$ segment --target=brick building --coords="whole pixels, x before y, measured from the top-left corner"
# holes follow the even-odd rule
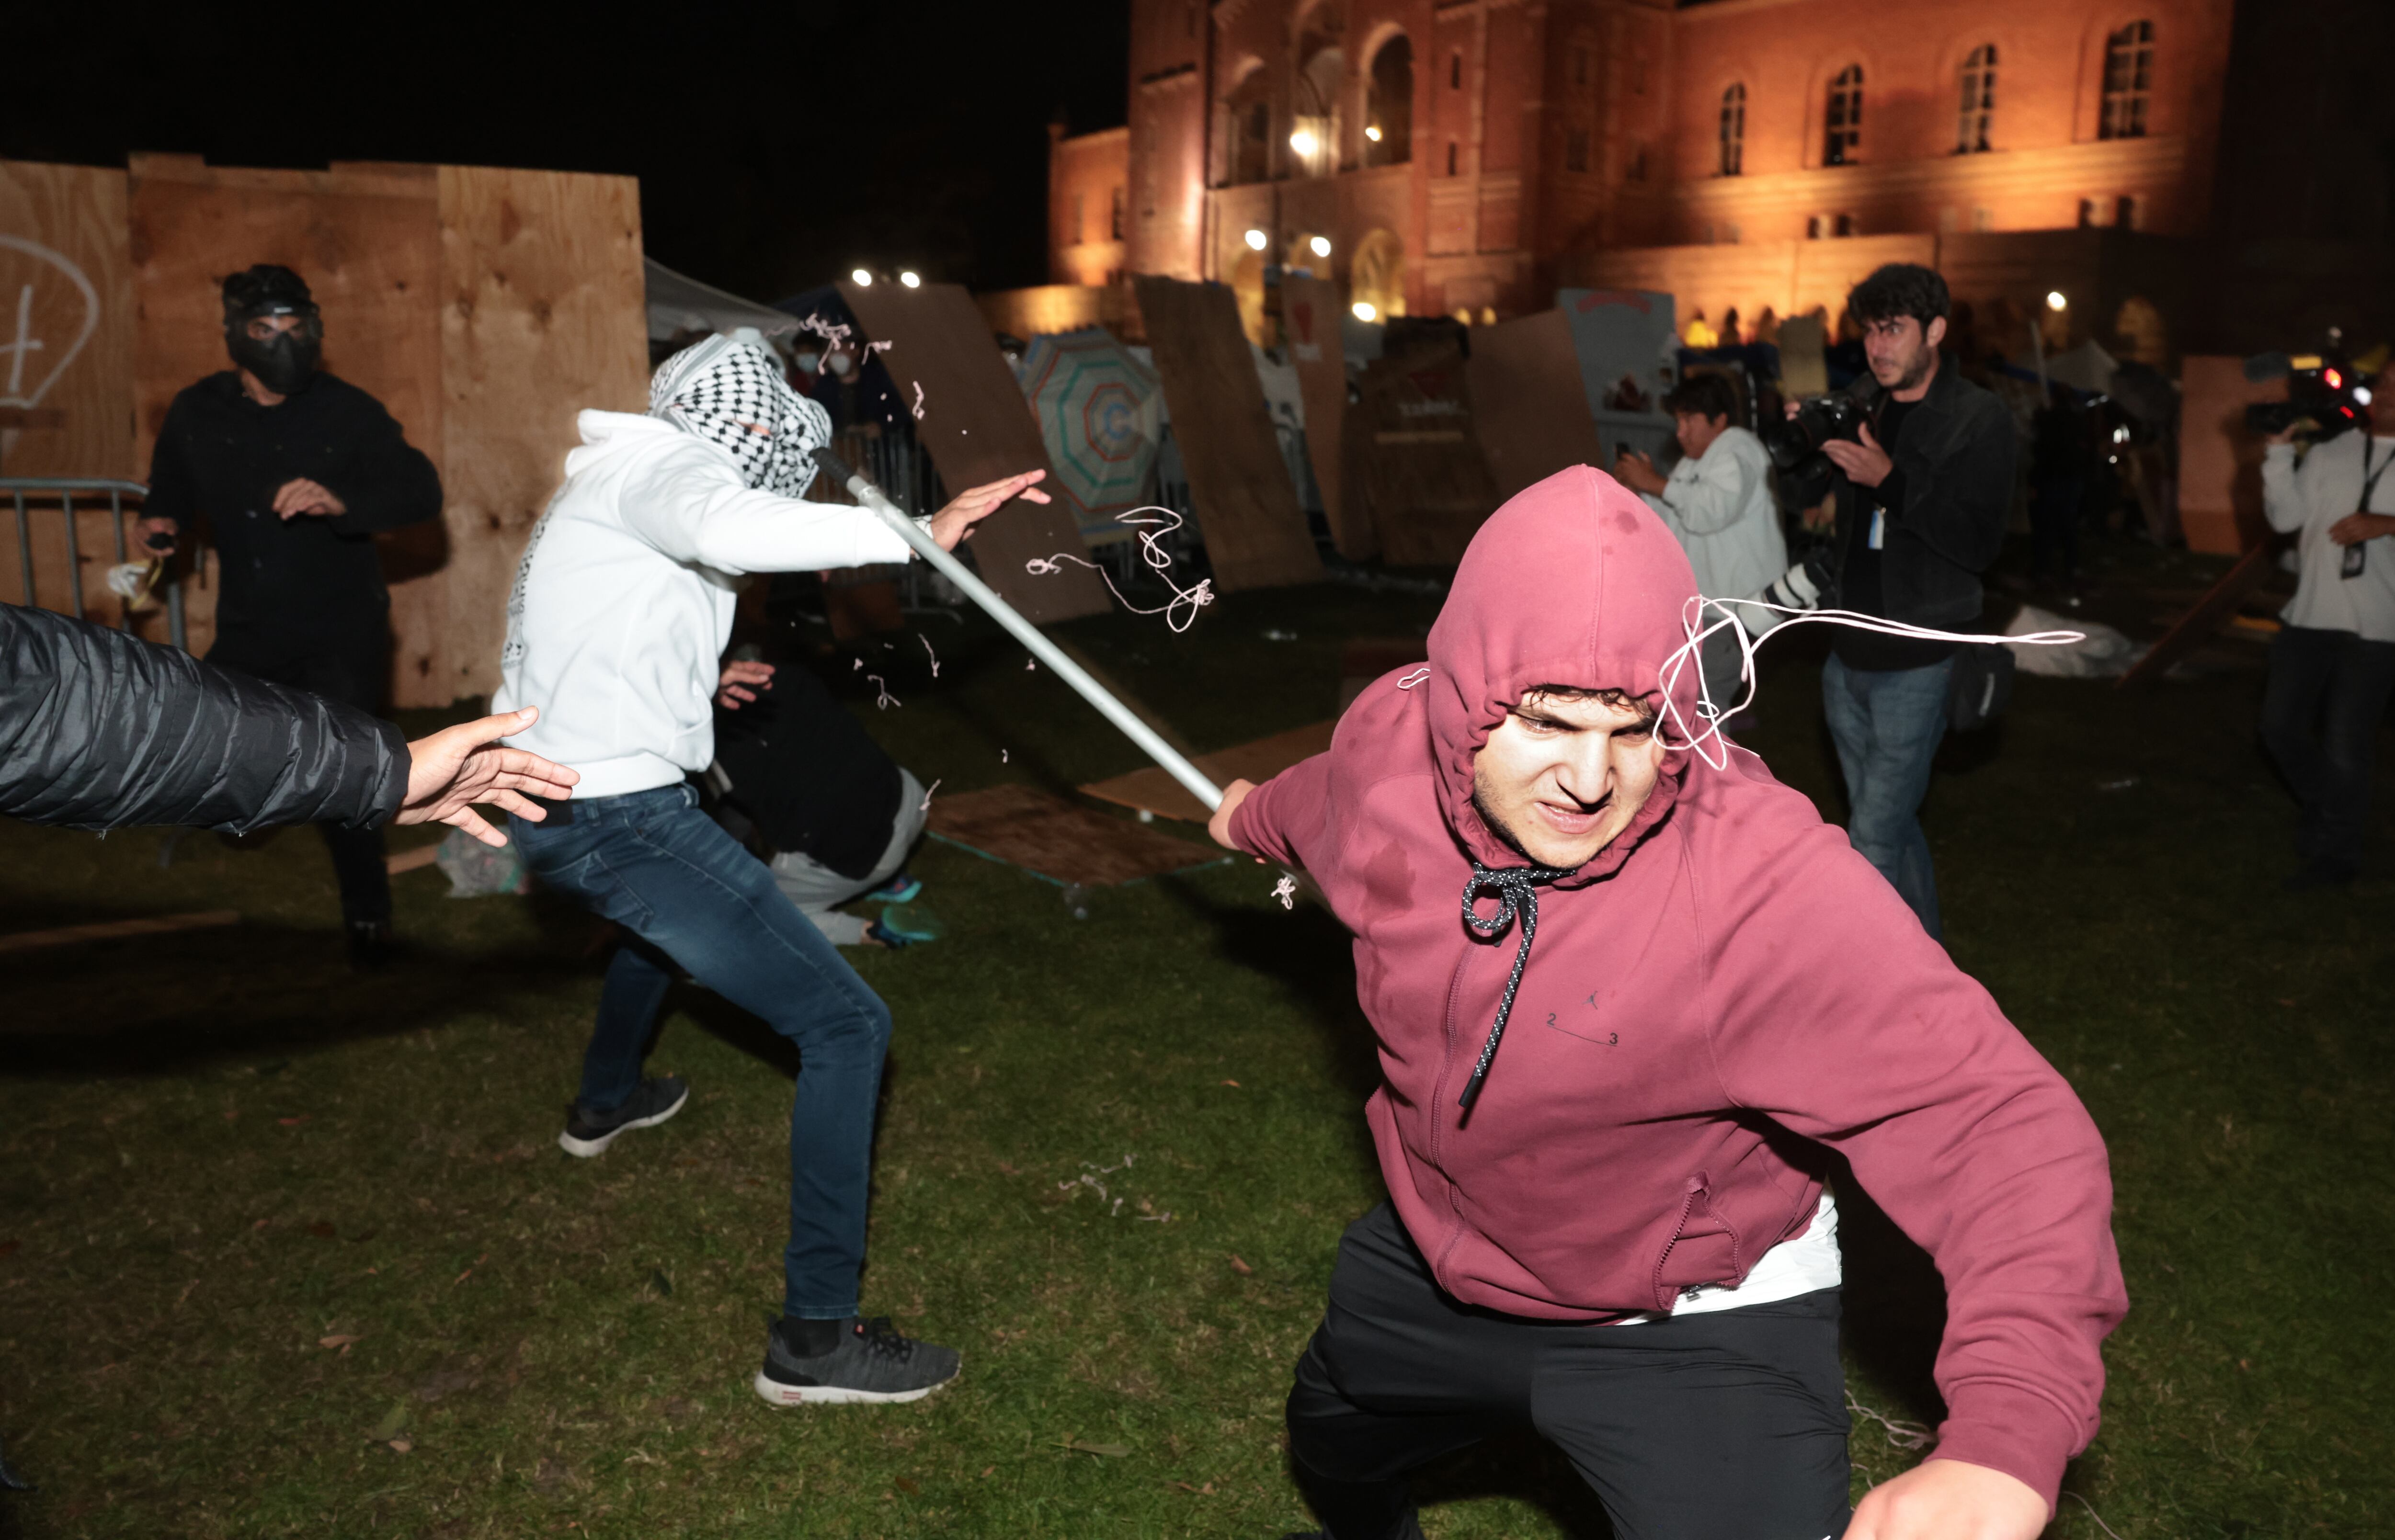
[[[2215,185],[2224,165],[2223,121],[2241,96],[2230,60],[2268,47],[2228,0],[1132,0],[1129,126],[1056,141],[1052,178],[1054,281],[1091,285],[1127,270],[1229,282],[1259,318],[1266,263],[1324,269],[1375,314],[1460,314],[1477,322],[1544,308],[1565,283],[1636,283],[1677,294],[1683,317],[1831,308],[1876,262],[1902,257],[1940,266],[1961,296],[2025,317],[2054,289],[2071,300],[2058,326],[2161,358],[2178,349],[2178,316],[2198,326],[2208,258],[2195,237],[2219,233]],[[2386,166],[2362,168],[2369,212],[2349,236],[2380,252],[2388,231]],[[2268,202],[2277,167],[2252,163],[2249,191]],[[2256,132],[2285,98],[2255,106]],[[2335,270],[2361,260],[2349,250],[2322,258]],[[2371,4],[2330,0],[2363,19]]]

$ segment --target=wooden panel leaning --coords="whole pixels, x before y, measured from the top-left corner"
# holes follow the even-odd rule
[[[134,461],[131,403],[133,310],[126,247],[126,174],[112,168],[0,162],[0,476],[141,480],[145,472]],[[39,605],[72,613],[73,600],[64,518],[54,494],[27,511],[27,536]],[[85,614],[112,624],[121,612],[105,586],[105,570],[116,559],[105,498],[78,504],[75,540]],[[22,603],[27,595],[11,500],[0,503],[0,601]],[[162,640],[165,627],[152,624],[143,634]]]
[[[401,679],[403,704],[444,704],[459,696],[487,695],[497,687],[507,599],[524,544],[562,475],[564,454],[579,442],[576,418],[582,409],[645,412],[648,372],[638,182],[629,177],[443,165],[439,170],[441,384],[445,404],[442,450],[449,555],[436,599],[409,620],[427,628],[400,638],[408,655],[425,660],[419,680]]]
[[[1343,441],[1348,401],[1339,287],[1327,279],[1283,277],[1284,321],[1303,400],[1307,450],[1336,550],[1348,561],[1366,561],[1378,552],[1360,486],[1347,483]]]
[[[1138,274],[1132,282],[1184,464],[1217,589],[1224,591],[1322,581],[1324,573],[1276,438],[1234,296],[1226,286]]]
[[[1590,414],[1568,319],[1558,309],[1474,330],[1465,373],[1471,394],[1472,418],[1501,501],[1570,466],[1586,465],[1606,472],[1596,425]]]
[[[1367,466],[1372,520],[1386,561],[1400,566],[1453,566],[1500,500],[1488,461],[1473,430],[1473,408],[1461,350],[1449,343],[1371,362],[1360,383],[1359,429],[1370,440]]]
[[[926,284],[912,290],[888,283],[865,287],[842,282],[839,292],[871,340],[892,344],[880,358],[909,409],[923,408],[915,427],[950,494],[1013,474],[1049,466],[1036,415],[994,341],[986,319],[966,290],[955,284]],[[1084,544],[1065,502],[1038,504],[1016,500],[978,526],[969,546],[984,581],[1028,619],[1040,624],[1104,612],[1112,601],[1093,571],[1068,561],[1053,573],[1034,576],[1025,570],[1027,560],[1084,553]]]

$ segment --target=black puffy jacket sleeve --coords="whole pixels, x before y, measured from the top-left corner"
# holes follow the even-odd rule
[[[183,652],[42,611],[0,604],[0,812],[31,822],[97,830],[140,824],[203,826],[238,835],[266,825],[324,821],[371,828],[393,817],[404,800],[410,763],[405,741],[398,728],[341,704],[203,664]]]

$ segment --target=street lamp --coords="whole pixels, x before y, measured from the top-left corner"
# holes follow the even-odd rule
[[[873,274],[867,270],[861,267],[852,270],[851,279],[858,287],[870,287],[873,282]]]
[[[1332,248],[1330,241],[1325,236],[1317,235],[1313,237],[1309,243],[1310,251],[1317,257],[1327,257],[1330,256]]]
[[[2067,309],[2068,301],[2063,293],[2058,290],[2050,291],[2045,297],[2046,306],[2051,310],[2059,312]]]
[[[1266,233],[1262,229],[1250,228],[1245,232],[1244,239],[1247,245],[1252,250],[1259,252],[1264,251],[1269,243]]]
[[[1369,322],[1376,321],[1378,312],[1375,307],[1370,302],[1359,300],[1351,305],[1351,312],[1359,321]]]
[[[1300,128],[1290,136],[1290,148],[1301,157],[1311,157],[1316,153],[1319,141],[1311,130]]]
[[[1364,135],[1369,141],[1375,143],[1381,142],[1383,136],[1381,126],[1375,124],[1366,125]]]
[[[902,270],[898,276],[902,285],[910,289],[919,288],[922,282],[919,274],[912,270]]]

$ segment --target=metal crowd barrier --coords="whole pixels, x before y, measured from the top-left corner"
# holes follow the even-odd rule
[[[68,590],[73,617],[86,620],[75,501],[78,494],[108,500],[117,565],[130,560],[126,533],[125,498],[147,499],[147,485],[130,480],[81,478],[0,478],[0,492],[10,495],[15,514],[15,533],[25,606],[38,607],[29,514],[46,503],[46,494],[54,494],[64,520],[69,572]],[[166,599],[171,640],[179,648],[188,647],[184,599],[179,576],[168,576],[162,584]],[[129,613],[120,617],[120,626],[129,626]]]

